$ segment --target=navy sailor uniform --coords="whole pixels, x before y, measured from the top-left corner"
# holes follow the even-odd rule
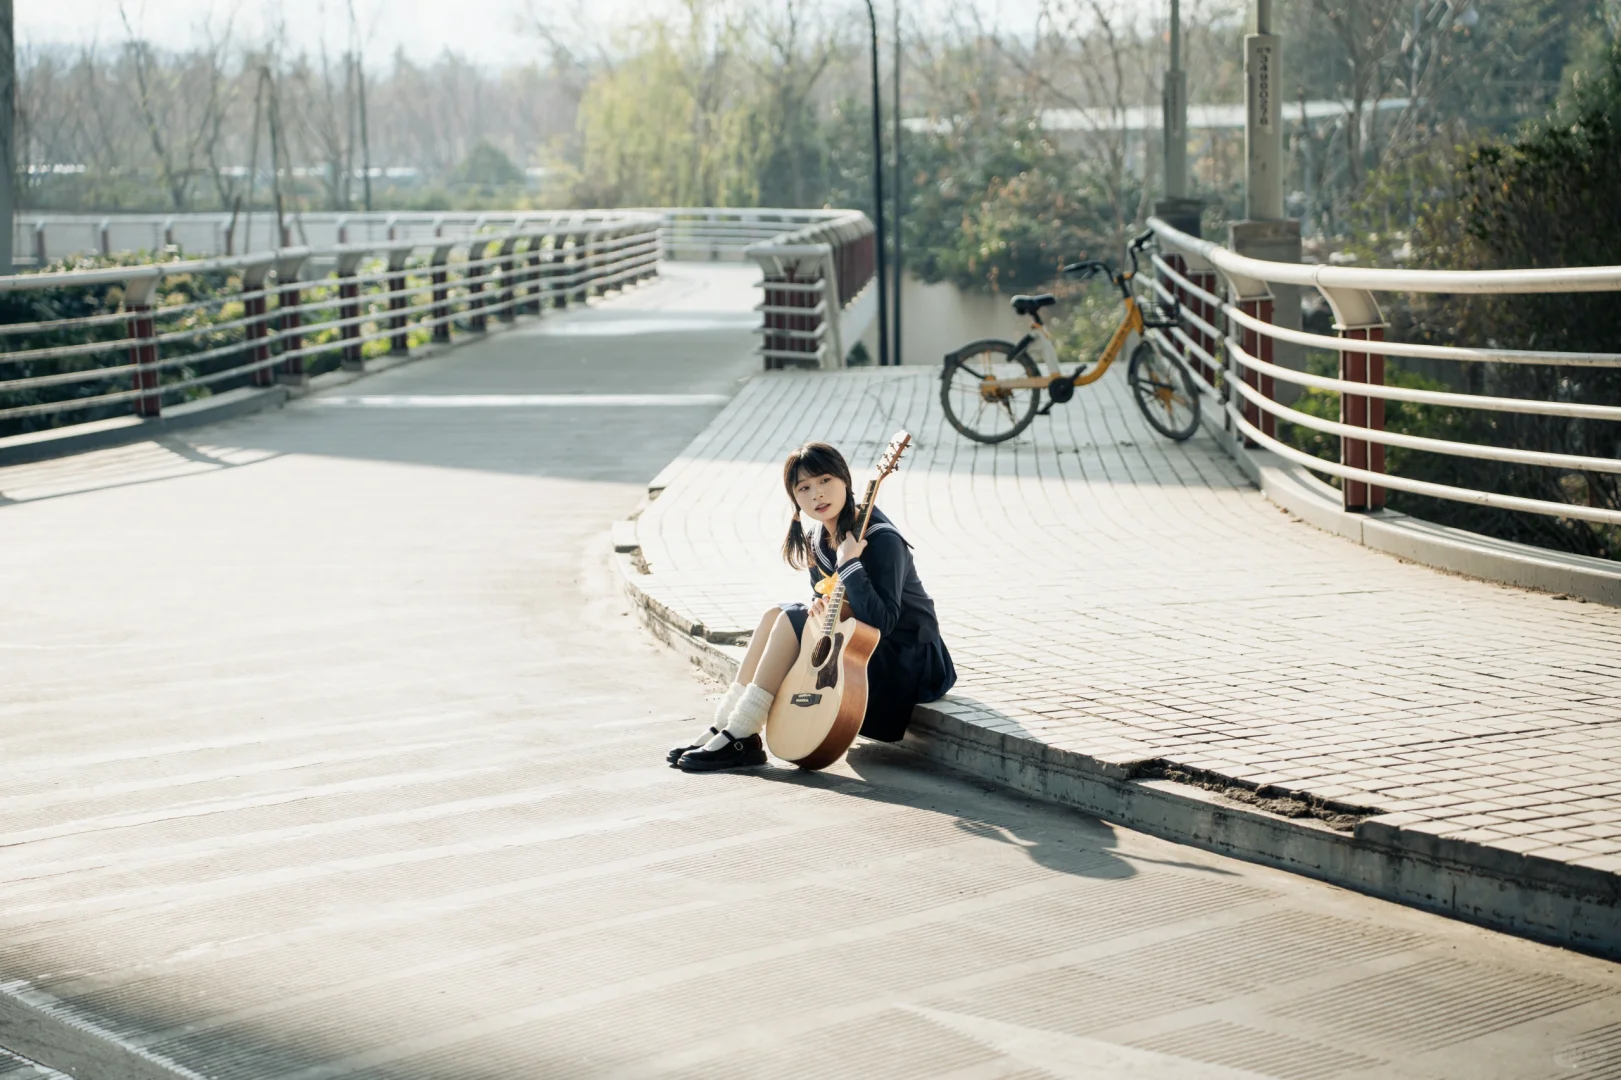
[[[860,734],[883,742],[902,739],[916,703],[935,701],[949,691],[957,679],[950,655],[940,636],[934,605],[917,575],[909,544],[881,511],[875,508],[866,534],[867,544],[861,556],[835,567],[836,550],[825,546],[828,542],[819,523],[806,530],[807,544],[814,556],[808,572],[813,587],[827,574],[837,571],[854,617],[876,628],[882,637],[868,664],[868,704]],[[782,604],[801,640],[808,613],[806,604]]]

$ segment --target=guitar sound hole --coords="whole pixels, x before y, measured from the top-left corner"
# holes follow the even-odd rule
[[[814,648],[811,657],[812,667],[821,667],[826,661],[831,651],[832,645],[832,636],[823,636]]]

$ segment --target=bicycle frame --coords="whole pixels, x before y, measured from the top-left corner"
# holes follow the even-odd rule
[[[1040,343],[1041,356],[1036,361],[1044,360],[1051,373],[1044,376],[1003,379],[987,376],[982,383],[982,390],[989,392],[1003,389],[1046,388],[1056,379],[1064,377],[1059,364],[1056,345],[1038,313],[1032,315],[1030,331],[1016,345],[1010,360],[1030,352],[1032,347]],[[1082,362],[1069,377],[1076,386],[1085,386],[1100,379],[1119,355],[1131,333],[1143,335],[1146,329],[1141,310],[1135,297],[1128,290],[1124,300],[1126,310],[1122,320],[1095,362]],[[1123,277],[1129,282],[1129,272]],[[1094,365],[1087,371],[1088,363]]]

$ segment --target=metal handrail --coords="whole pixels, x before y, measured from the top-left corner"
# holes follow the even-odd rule
[[[360,235],[363,241],[446,239],[506,231],[546,228],[560,232],[641,218],[658,220],[660,241],[677,249],[713,251],[738,259],[750,243],[847,215],[847,211],[810,209],[672,207],[589,211],[406,211],[392,212],[326,211],[300,212],[285,219],[292,229],[331,235],[331,243],[314,243],[323,250],[338,244],[341,234]],[[251,226],[255,237],[275,232],[274,216],[261,212],[234,218],[229,212],[102,214],[18,213],[16,223],[15,251],[40,253],[42,247],[46,258],[97,252],[105,254],[132,249],[112,242],[113,235],[140,234],[144,242],[133,249],[159,250],[167,236],[185,236],[223,247],[228,237],[240,249],[241,230]],[[53,231],[65,229],[84,238],[59,251],[49,241]],[[210,252],[215,256],[226,256],[223,249]]]
[[[455,323],[482,330],[486,320],[565,303],[651,275],[661,257],[743,258],[759,250],[790,261],[813,257],[822,268],[812,281],[777,280],[759,309],[767,367],[791,363],[842,364],[844,335],[859,335],[870,294],[872,223],[858,212],[844,210],[667,208],[596,211],[476,213],[303,214],[297,229],[317,242],[132,265],[0,276],[0,292],[123,285],[126,303],[120,312],[0,327],[0,345],[10,340],[30,347],[0,352],[0,369],[19,376],[0,381],[0,420],[81,413],[132,401],[138,415],[155,416],[178,391],[248,378],[256,386],[303,381],[305,358],[340,355],[345,366],[362,364],[369,344],[389,340],[395,350],[412,348],[409,334],[447,340]],[[161,241],[183,235],[222,248],[241,236],[247,221],[222,214],[197,215],[25,216],[23,223],[43,239],[46,225],[62,224],[93,237],[104,252],[129,235]],[[161,299],[165,280],[181,274],[234,281],[229,293],[171,305]],[[114,340],[40,345],[40,339],[108,327],[120,323],[125,333]],[[237,301],[246,309],[213,323],[195,316]],[[252,220],[255,239],[274,231],[264,214]],[[76,390],[108,392],[42,401],[28,399]]]
[[[1155,217],[1147,222],[1162,242],[1180,251],[1201,256],[1226,275],[1253,280],[1331,289],[1340,288],[1379,292],[1408,292],[1458,294],[1513,294],[1621,291],[1621,266],[1479,271],[1408,270],[1274,262],[1241,255],[1212,242],[1186,233]]]
[[[488,318],[513,318],[519,310],[558,305],[653,274],[660,254],[660,218],[640,212],[618,212],[586,222],[553,218],[504,232],[338,244],[322,248],[303,246],[237,256],[0,277],[0,291],[17,292],[123,284],[126,308],[115,315],[36,321],[25,326],[32,337],[124,322],[127,334],[120,339],[0,351],[0,364],[36,364],[121,353],[114,364],[0,380],[0,396],[133,377],[132,389],[0,407],[0,420],[80,412],[134,400],[141,415],[156,416],[166,395],[227,380],[253,378],[255,385],[268,385],[274,369],[298,383],[303,377],[303,358],[339,352],[346,363],[361,362],[363,346],[387,338],[398,344],[413,332],[431,331],[442,341],[458,319],[480,330]],[[239,287],[227,294],[170,306],[152,302],[168,277],[199,274],[234,277]],[[211,324],[158,331],[157,326],[174,316],[251,300],[246,312]],[[232,339],[194,352],[163,356],[164,349],[213,335]],[[186,371],[183,378],[163,381],[165,371],[239,359],[218,370]],[[320,278],[304,277],[305,266],[329,266]],[[361,264],[385,259],[385,269],[359,272]]]
[[[1312,416],[1274,400],[1267,385],[1272,379],[1340,394],[1344,400],[1395,400],[1437,406],[1621,422],[1621,406],[1511,398],[1383,385],[1382,376],[1339,378],[1310,374],[1263,358],[1242,339],[1241,331],[1263,338],[1360,358],[1396,356],[1476,363],[1532,364],[1594,368],[1621,368],[1621,354],[1444,346],[1381,340],[1384,324],[1374,292],[1411,292],[1485,295],[1621,291],[1621,266],[1491,271],[1428,271],[1290,264],[1251,258],[1177,229],[1156,218],[1149,222],[1164,252],[1182,255],[1189,269],[1182,273],[1161,255],[1154,256],[1155,292],[1169,300],[1205,303],[1214,323],[1182,307],[1182,320],[1221,353],[1219,358],[1180,328],[1154,334],[1164,348],[1200,360],[1206,367],[1224,375],[1223,413],[1228,427],[1250,442],[1315,471],[1367,486],[1370,493],[1386,488],[1503,509],[1621,525],[1621,511],[1505,495],[1386,474],[1364,448],[1355,463],[1346,460],[1351,447],[1392,446],[1432,453],[1584,472],[1621,473],[1621,459],[1496,446],[1388,432],[1378,423],[1348,423]],[[1316,287],[1334,311],[1343,336],[1335,337],[1273,325],[1256,302],[1271,298],[1273,284]],[[1285,444],[1243,412],[1240,402],[1269,423],[1279,420],[1340,438],[1341,461],[1327,461]],[[1383,497],[1356,505],[1347,485],[1344,497],[1348,509],[1378,509]],[[1204,391],[1219,392],[1190,364]],[[1224,278],[1225,290],[1208,282]]]

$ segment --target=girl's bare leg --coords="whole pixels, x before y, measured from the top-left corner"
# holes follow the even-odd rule
[[[779,610],[778,617],[773,625],[749,682],[774,695],[797,659],[800,651],[800,641],[788,616]]]
[[[735,682],[746,687],[753,679],[773,628],[779,619],[784,617],[780,607],[772,607],[765,612],[752,636],[736,677]]]

